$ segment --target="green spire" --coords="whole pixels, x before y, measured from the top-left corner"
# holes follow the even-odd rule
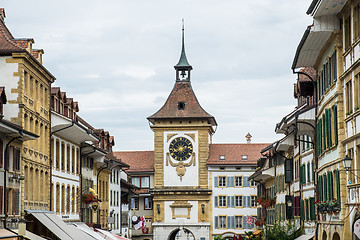
[[[192,69],[192,67],[188,62],[185,51],[184,38],[184,18],[182,21],[182,48],[181,55],[179,61],[176,66],[173,67],[177,68],[188,68]]]

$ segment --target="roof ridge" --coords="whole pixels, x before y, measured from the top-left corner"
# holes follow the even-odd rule
[[[0,29],[6,41],[10,44],[16,48],[18,48],[20,50],[26,50],[22,48],[13,42],[7,35],[4,29],[4,27],[7,28],[4,22],[2,21],[0,21]],[[10,31],[8,29],[8,33],[12,36],[10,37],[13,37]]]

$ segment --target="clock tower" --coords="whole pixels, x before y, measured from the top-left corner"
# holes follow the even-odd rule
[[[214,117],[207,113],[200,105],[192,88],[190,74],[192,67],[188,62],[185,52],[184,39],[184,26],[182,32],[182,49],[180,59],[175,67],[176,75],[175,84],[164,105],[154,114],[147,118],[154,133],[154,152],[155,186],[153,192],[154,213],[153,228],[154,240],[175,239],[176,235],[185,239],[210,239],[210,211],[211,187],[208,179],[208,172],[206,163],[209,155],[209,145],[214,128],[217,124]]]

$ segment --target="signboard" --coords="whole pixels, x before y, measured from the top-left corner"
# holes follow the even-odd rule
[[[93,202],[91,206],[91,209],[94,211],[92,212],[96,212],[99,208],[99,203],[97,202]]]

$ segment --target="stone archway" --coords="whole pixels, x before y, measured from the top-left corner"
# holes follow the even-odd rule
[[[338,233],[336,232],[335,232],[332,239],[335,240],[340,240],[340,237]]]
[[[178,228],[174,230],[169,234],[168,240],[195,240],[195,237],[193,233],[189,230],[185,228]]]

